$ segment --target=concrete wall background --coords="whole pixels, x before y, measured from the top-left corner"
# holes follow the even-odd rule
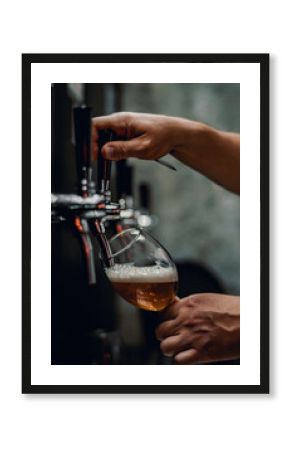
[[[176,166],[177,172],[170,171],[151,161],[144,161],[132,160],[132,164],[136,167],[135,180],[137,184],[144,181],[149,182],[152,188],[152,210],[159,218],[158,224],[151,233],[169,250],[175,260],[192,259],[203,263],[220,277],[228,291],[232,293],[238,293],[240,275],[239,198],[213,183],[205,177],[183,165],[169,155],[168,159]],[[180,116],[204,122],[223,130],[239,132],[240,93],[239,84],[124,84],[123,89],[123,100],[122,109],[128,111],[148,112],[153,113]]]

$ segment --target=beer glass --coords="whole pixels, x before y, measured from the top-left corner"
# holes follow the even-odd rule
[[[174,299],[176,293],[178,278],[176,267],[169,254],[160,243],[143,230],[138,228],[131,228],[123,231],[116,235],[108,241],[109,245],[110,253],[109,257],[105,265],[105,271],[114,288],[119,295],[126,300],[137,307],[145,310],[154,311],[160,311],[170,304]]]

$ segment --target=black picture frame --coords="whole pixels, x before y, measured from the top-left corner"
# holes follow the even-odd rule
[[[113,394],[137,393],[144,394],[246,394],[269,394],[269,54],[234,54],[227,54],[22,54],[22,61],[22,393],[36,393]],[[260,384],[256,385],[151,385],[31,385],[31,64],[39,63],[154,63],[258,63],[260,67],[260,212],[260,262],[261,266],[260,279]]]

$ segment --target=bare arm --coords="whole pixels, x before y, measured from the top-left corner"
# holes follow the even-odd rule
[[[238,134],[220,131],[203,124],[196,122],[185,121],[184,128],[184,140],[174,148],[172,154],[179,160],[190,167],[200,172],[212,180],[238,195],[240,191],[240,137]]]
[[[104,128],[111,128],[127,140],[109,143],[104,146],[102,152],[106,158],[114,160],[124,159],[130,157],[136,157],[142,159],[156,159],[169,153],[188,166],[200,172],[209,178],[232,192],[239,193],[240,179],[240,139],[238,134],[220,131],[202,123],[175,117],[148,114],[130,113],[119,113],[108,116],[94,118],[92,122],[92,140],[94,153],[97,154],[98,150],[97,144],[98,130]]]

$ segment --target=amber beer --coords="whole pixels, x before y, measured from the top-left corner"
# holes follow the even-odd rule
[[[129,264],[116,264],[112,267],[106,269],[106,273],[114,288],[120,296],[135,306],[139,308],[151,311],[159,311],[163,309],[173,301],[177,287],[177,274],[175,268],[170,267],[168,268],[154,266],[150,267],[136,267]]]

